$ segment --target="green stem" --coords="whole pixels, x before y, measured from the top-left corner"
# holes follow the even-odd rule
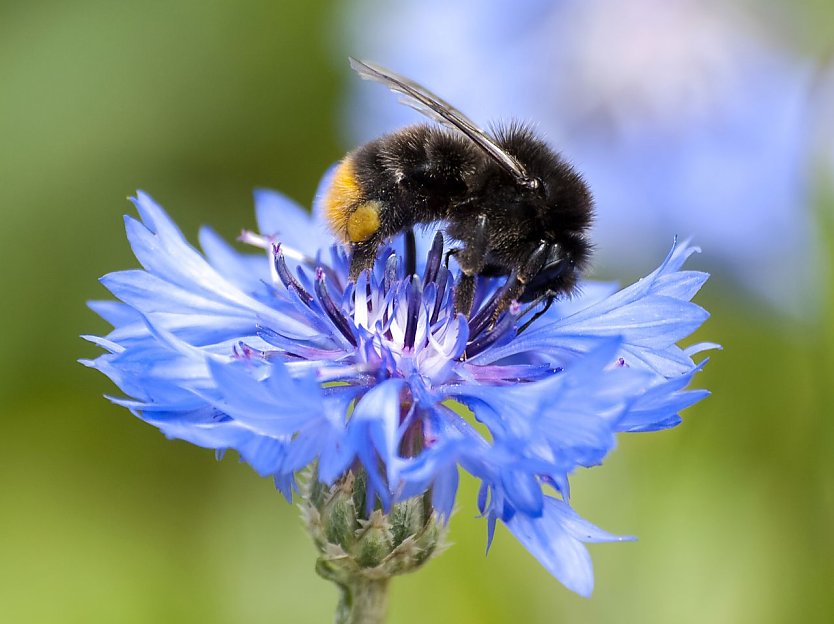
[[[372,580],[356,578],[348,585],[338,585],[342,593],[336,611],[335,624],[384,624],[387,608],[387,597],[388,579]]]

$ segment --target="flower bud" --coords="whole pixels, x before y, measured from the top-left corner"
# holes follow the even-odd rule
[[[308,491],[301,504],[303,518],[320,554],[315,568],[320,575],[345,587],[367,580],[378,581],[415,570],[440,549],[446,527],[431,506],[430,495],[418,496],[392,505],[388,514],[377,508],[367,514],[366,509],[367,478],[365,472],[351,470],[330,487],[312,478],[307,487]]]

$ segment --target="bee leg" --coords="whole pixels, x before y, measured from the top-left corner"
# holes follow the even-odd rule
[[[464,274],[473,276],[479,273],[484,269],[486,261],[486,257],[489,244],[488,221],[485,215],[480,215],[471,231],[466,232],[466,237],[461,239],[464,244],[463,247],[456,251],[456,259]]]
[[[462,273],[456,285],[454,295],[454,306],[455,312],[464,314],[467,318],[470,316],[472,305],[474,300],[475,284],[475,279],[474,275],[469,275]]]
[[[489,327],[494,327],[501,313],[509,307],[513,300],[517,300],[525,288],[525,284],[521,282],[519,276],[515,275],[511,275],[495,307],[490,316]]]
[[[517,329],[516,334],[518,335],[524,331],[534,322],[548,311],[556,297],[556,293],[552,291],[548,291],[548,292],[535,300],[536,301],[529,306],[532,307],[536,305],[543,299],[545,300],[545,306],[537,312],[519,328]]]
[[[502,290],[491,317],[491,326],[493,326],[502,312],[510,306],[511,302],[518,299],[524,291],[527,285],[541,270],[544,264],[548,247],[546,243],[542,242],[532,253],[523,267],[518,273],[514,273],[508,278],[508,282]]]
[[[479,215],[475,226],[464,241],[464,247],[454,250],[455,255],[462,272],[455,291],[455,311],[469,317],[474,299],[475,289],[475,275],[483,270],[488,247],[488,222],[485,215]]]
[[[376,256],[378,245],[369,241],[359,243],[353,243],[351,246],[351,255],[349,271],[349,279],[355,283],[362,271],[372,269]]]

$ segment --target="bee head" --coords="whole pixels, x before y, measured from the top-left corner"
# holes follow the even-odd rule
[[[527,173],[523,178],[515,180],[515,187],[523,202],[536,207],[548,229],[579,232],[590,226],[593,209],[592,197],[587,185],[579,174],[526,125],[514,123],[507,126],[495,129],[496,141],[498,145],[521,164]]]

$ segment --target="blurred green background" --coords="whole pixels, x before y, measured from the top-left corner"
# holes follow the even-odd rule
[[[330,622],[337,592],[313,571],[314,552],[292,507],[250,469],[231,458],[216,463],[210,451],[171,441],[100,397],[115,390],[106,378],[74,362],[98,352],[77,336],[108,331],[84,301],[107,296],[96,278],[110,271],[136,266],[124,237],[120,216],[131,209],[125,197],[142,187],[164,205],[193,241],[200,223],[210,223],[229,238],[253,224],[251,188],[272,186],[308,205],[322,171],[348,148],[338,126],[340,98],[349,77],[338,22],[343,6],[332,2],[107,2],[0,2],[0,276],[4,301],[0,305],[0,400],[4,442],[0,465],[0,622]],[[484,558],[485,526],[475,517],[474,484],[465,481],[450,532],[454,547],[417,574],[393,581],[390,622],[834,622],[834,301],[830,283],[820,284],[822,306],[800,319],[783,317],[734,296],[732,288],[713,278],[698,299],[714,315],[698,336],[725,345],[697,381],[714,395],[685,414],[685,424],[667,433],[625,437],[604,467],[576,476],[573,501],[578,511],[607,530],[640,536],[638,543],[592,546],[598,586],[588,601],[559,586],[507,532],[499,529],[491,554]],[[819,53],[834,36],[834,10],[828,2],[790,4],[807,51]],[[830,269],[834,244],[833,197],[819,192],[816,205]]]

